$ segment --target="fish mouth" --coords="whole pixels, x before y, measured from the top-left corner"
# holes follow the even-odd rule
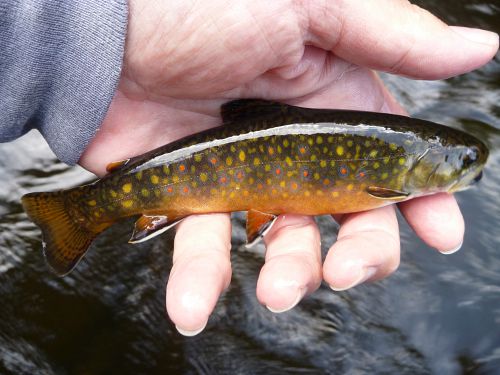
[[[483,172],[481,171],[474,177],[473,182],[474,184],[478,183],[482,178],[483,176]]]

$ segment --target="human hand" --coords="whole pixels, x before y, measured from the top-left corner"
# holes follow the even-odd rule
[[[320,1],[228,1],[192,2],[171,0],[151,2],[130,1],[130,17],[123,72],[119,87],[103,125],[79,161],[83,167],[102,175],[108,162],[128,158],[179,138],[220,124],[219,105],[234,98],[253,97],[278,100],[309,107],[342,108],[398,113],[404,112],[371,69],[385,71],[418,79],[441,79],[472,70],[489,61],[498,49],[498,35],[481,31],[447,26],[425,11],[404,1],[382,0],[376,2]],[[257,298],[272,311],[284,311],[294,306],[305,294],[313,292],[323,279],[335,290],[343,290],[367,280],[381,279],[395,270],[399,263],[399,232],[394,205],[379,209],[336,217],[341,226],[338,238],[321,266],[319,230],[311,217],[295,215],[282,216],[265,237],[266,255],[257,286]],[[194,334],[203,329],[220,295],[230,282],[230,221],[228,213],[190,216],[178,226],[172,268],[167,287],[167,311],[182,334]],[[464,222],[453,195],[439,194],[405,202],[398,206],[415,232],[429,245],[444,253],[457,249],[462,243]]]

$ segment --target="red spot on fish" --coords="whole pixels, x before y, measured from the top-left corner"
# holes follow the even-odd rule
[[[244,173],[243,171],[239,171],[236,173],[236,177],[238,180],[242,180],[244,177]]]
[[[182,191],[184,191],[182,192],[186,194],[189,193],[189,187],[188,186],[184,186]]]
[[[186,171],[186,166],[184,164],[180,164],[179,167],[179,171],[182,173]]]
[[[173,191],[173,187],[172,186],[168,186],[166,190],[167,190],[168,193],[172,193]]]
[[[347,167],[343,165],[341,166],[340,166],[338,171],[340,176],[343,177],[344,177],[348,176],[349,172]]]

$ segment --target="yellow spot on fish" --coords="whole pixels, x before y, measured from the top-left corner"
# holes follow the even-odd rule
[[[324,194],[322,190],[317,190],[316,193],[318,196],[322,196]]]
[[[283,145],[286,149],[289,145],[289,143],[288,139],[284,139],[283,144]]]
[[[329,143],[333,143],[334,139],[334,137],[333,136],[329,136],[327,139]]]
[[[88,200],[88,205],[91,206],[96,206],[97,203],[96,200],[90,200],[89,202]]]
[[[271,165],[270,164],[266,164],[264,168],[265,170],[265,171],[269,172],[271,169]]]
[[[310,196],[310,192],[309,191],[305,191],[304,194],[304,196],[309,197]]]
[[[231,156],[228,156],[226,159],[226,165],[231,166],[233,164],[233,160]]]
[[[234,191],[231,191],[230,195],[229,193],[229,198],[234,198],[236,194],[235,193]]]
[[[336,198],[339,196],[339,192],[338,191],[334,191],[333,193],[332,191],[332,195],[335,199]]]
[[[317,144],[321,144],[323,143],[323,139],[322,136],[317,136],[316,141]]]
[[[190,169],[193,174],[196,172],[196,168],[193,164]]]
[[[394,151],[397,150],[397,145],[393,143],[390,143],[389,146],[390,149]]]
[[[372,150],[371,150],[369,154],[370,157],[375,158],[378,154],[378,150],[374,150],[376,149]]]
[[[389,173],[385,172],[383,173],[382,173],[380,178],[382,179],[380,180],[384,180],[388,178],[388,174]]]
[[[196,181],[192,181],[191,186],[194,188],[196,188],[198,185]]]
[[[352,184],[348,184],[346,188],[348,191],[352,191],[354,187],[354,185]]]
[[[286,184],[284,180],[280,181],[280,187],[285,188]]]
[[[270,155],[274,155],[274,151],[275,152],[273,147],[270,146],[268,149],[269,156]]]
[[[367,147],[367,148],[371,146],[371,144],[370,140],[366,140],[364,143],[365,147]]]
[[[141,189],[141,192],[142,196],[147,197],[149,196],[149,190],[145,188]]]
[[[321,160],[320,162],[320,166],[323,168],[324,168],[328,165],[327,164],[326,160]]]
[[[320,178],[320,174],[316,172],[316,173],[313,174],[313,176],[315,180],[319,180]]]
[[[113,190],[110,190],[110,195],[114,198],[118,197],[117,196],[117,192]]]
[[[348,140],[347,143],[347,145],[348,147],[352,147],[353,145],[353,141],[352,140]]]
[[[242,162],[244,162],[246,158],[246,155],[244,151],[242,150],[241,149],[238,155],[239,160]]]
[[[243,196],[248,197],[249,195],[249,191],[245,190],[244,192],[243,190]]]
[[[279,146],[278,144],[277,149],[278,154],[281,154],[282,153],[282,149],[280,145]]]
[[[373,167],[374,169],[378,169],[380,167],[380,163],[378,161],[373,163]]]
[[[124,208],[128,208],[132,207],[132,206],[134,202],[133,200],[125,200],[121,202],[121,203]]]
[[[143,173],[144,172],[140,171],[135,174],[136,179],[140,181],[142,179]]]
[[[195,154],[194,156],[194,160],[197,162],[201,162],[202,160],[202,154]]]
[[[292,160],[288,155],[285,159],[286,164],[291,167],[293,164]]]
[[[254,166],[257,166],[261,164],[261,160],[257,157],[255,157],[253,162]]]
[[[211,195],[216,195],[218,192],[218,190],[214,188],[213,187],[210,191]]]
[[[152,175],[150,178],[151,182],[154,184],[158,184],[159,182],[159,177],[156,175]],[[176,177],[178,176],[174,176],[174,178]]]
[[[400,165],[404,165],[406,161],[404,157],[402,157],[398,159],[398,162]]]
[[[170,173],[170,169],[168,165],[164,165],[162,169],[164,174],[169,175]]]
[[[132,185],[131,183],[127,183],[122,186],[122,189],[125,194],[126,193],[130,193],[132,189]]]
[[[284,199],[288,198],[289,194],[287,192],[283,192],[282,195],[282,196]]]
[[[342,156],[344,154],[344,150],[343,146],[339,146],[341,145],[337,146],[336,151],[337,155]]]
[[[95,217],[99,218],[101,216],[100,212],[96,211],[95,210],[94,215]]]
[[[250,185],[254,183],[255,181],[253,177],[250,177],[248,180],[248,182]]]
[[[236,153],[236,149],[234,145],[231,145],[230,147],[230,151],[234,153],[235,151]]]
[[[312,138],[308,138],[308,140],[307,141],[310,146],[312,146],[314,144],[314,140]]]
[[[332,167],[335,167],[335,163],[336,165],[335,161],[332,160],[330,163],[331,168]]]
[[[391,157],[387,156],[383,158],[383,162],[384,164],[388,164],[390,160],[390,158]]]
[[[201,173],[199,177],[202,182],[206,182],[208,178],[207,174],[205,173]]]
[[[174,183],[178,183],[179,181],[179,177],[176,175],[175,174],[172,178],[172,180]],[[152,182],[154,183],[153,180]]]
[[[317,160],[317,156],[315,155],[311,155],[310,158],[310,160],[314,162],[315,161]]]

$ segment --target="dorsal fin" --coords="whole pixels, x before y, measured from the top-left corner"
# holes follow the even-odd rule
[[[221,106],[221,116],[224,123],[233,122],[244,122],[250,120],[255,121],[256,118],[260,119],[270,117],[268,118],[273,118],[278,115],[282,115],[293,107],[283,103],[281,103],[259,99],[240,99],[238,100],[234,100],[226,103]]]

